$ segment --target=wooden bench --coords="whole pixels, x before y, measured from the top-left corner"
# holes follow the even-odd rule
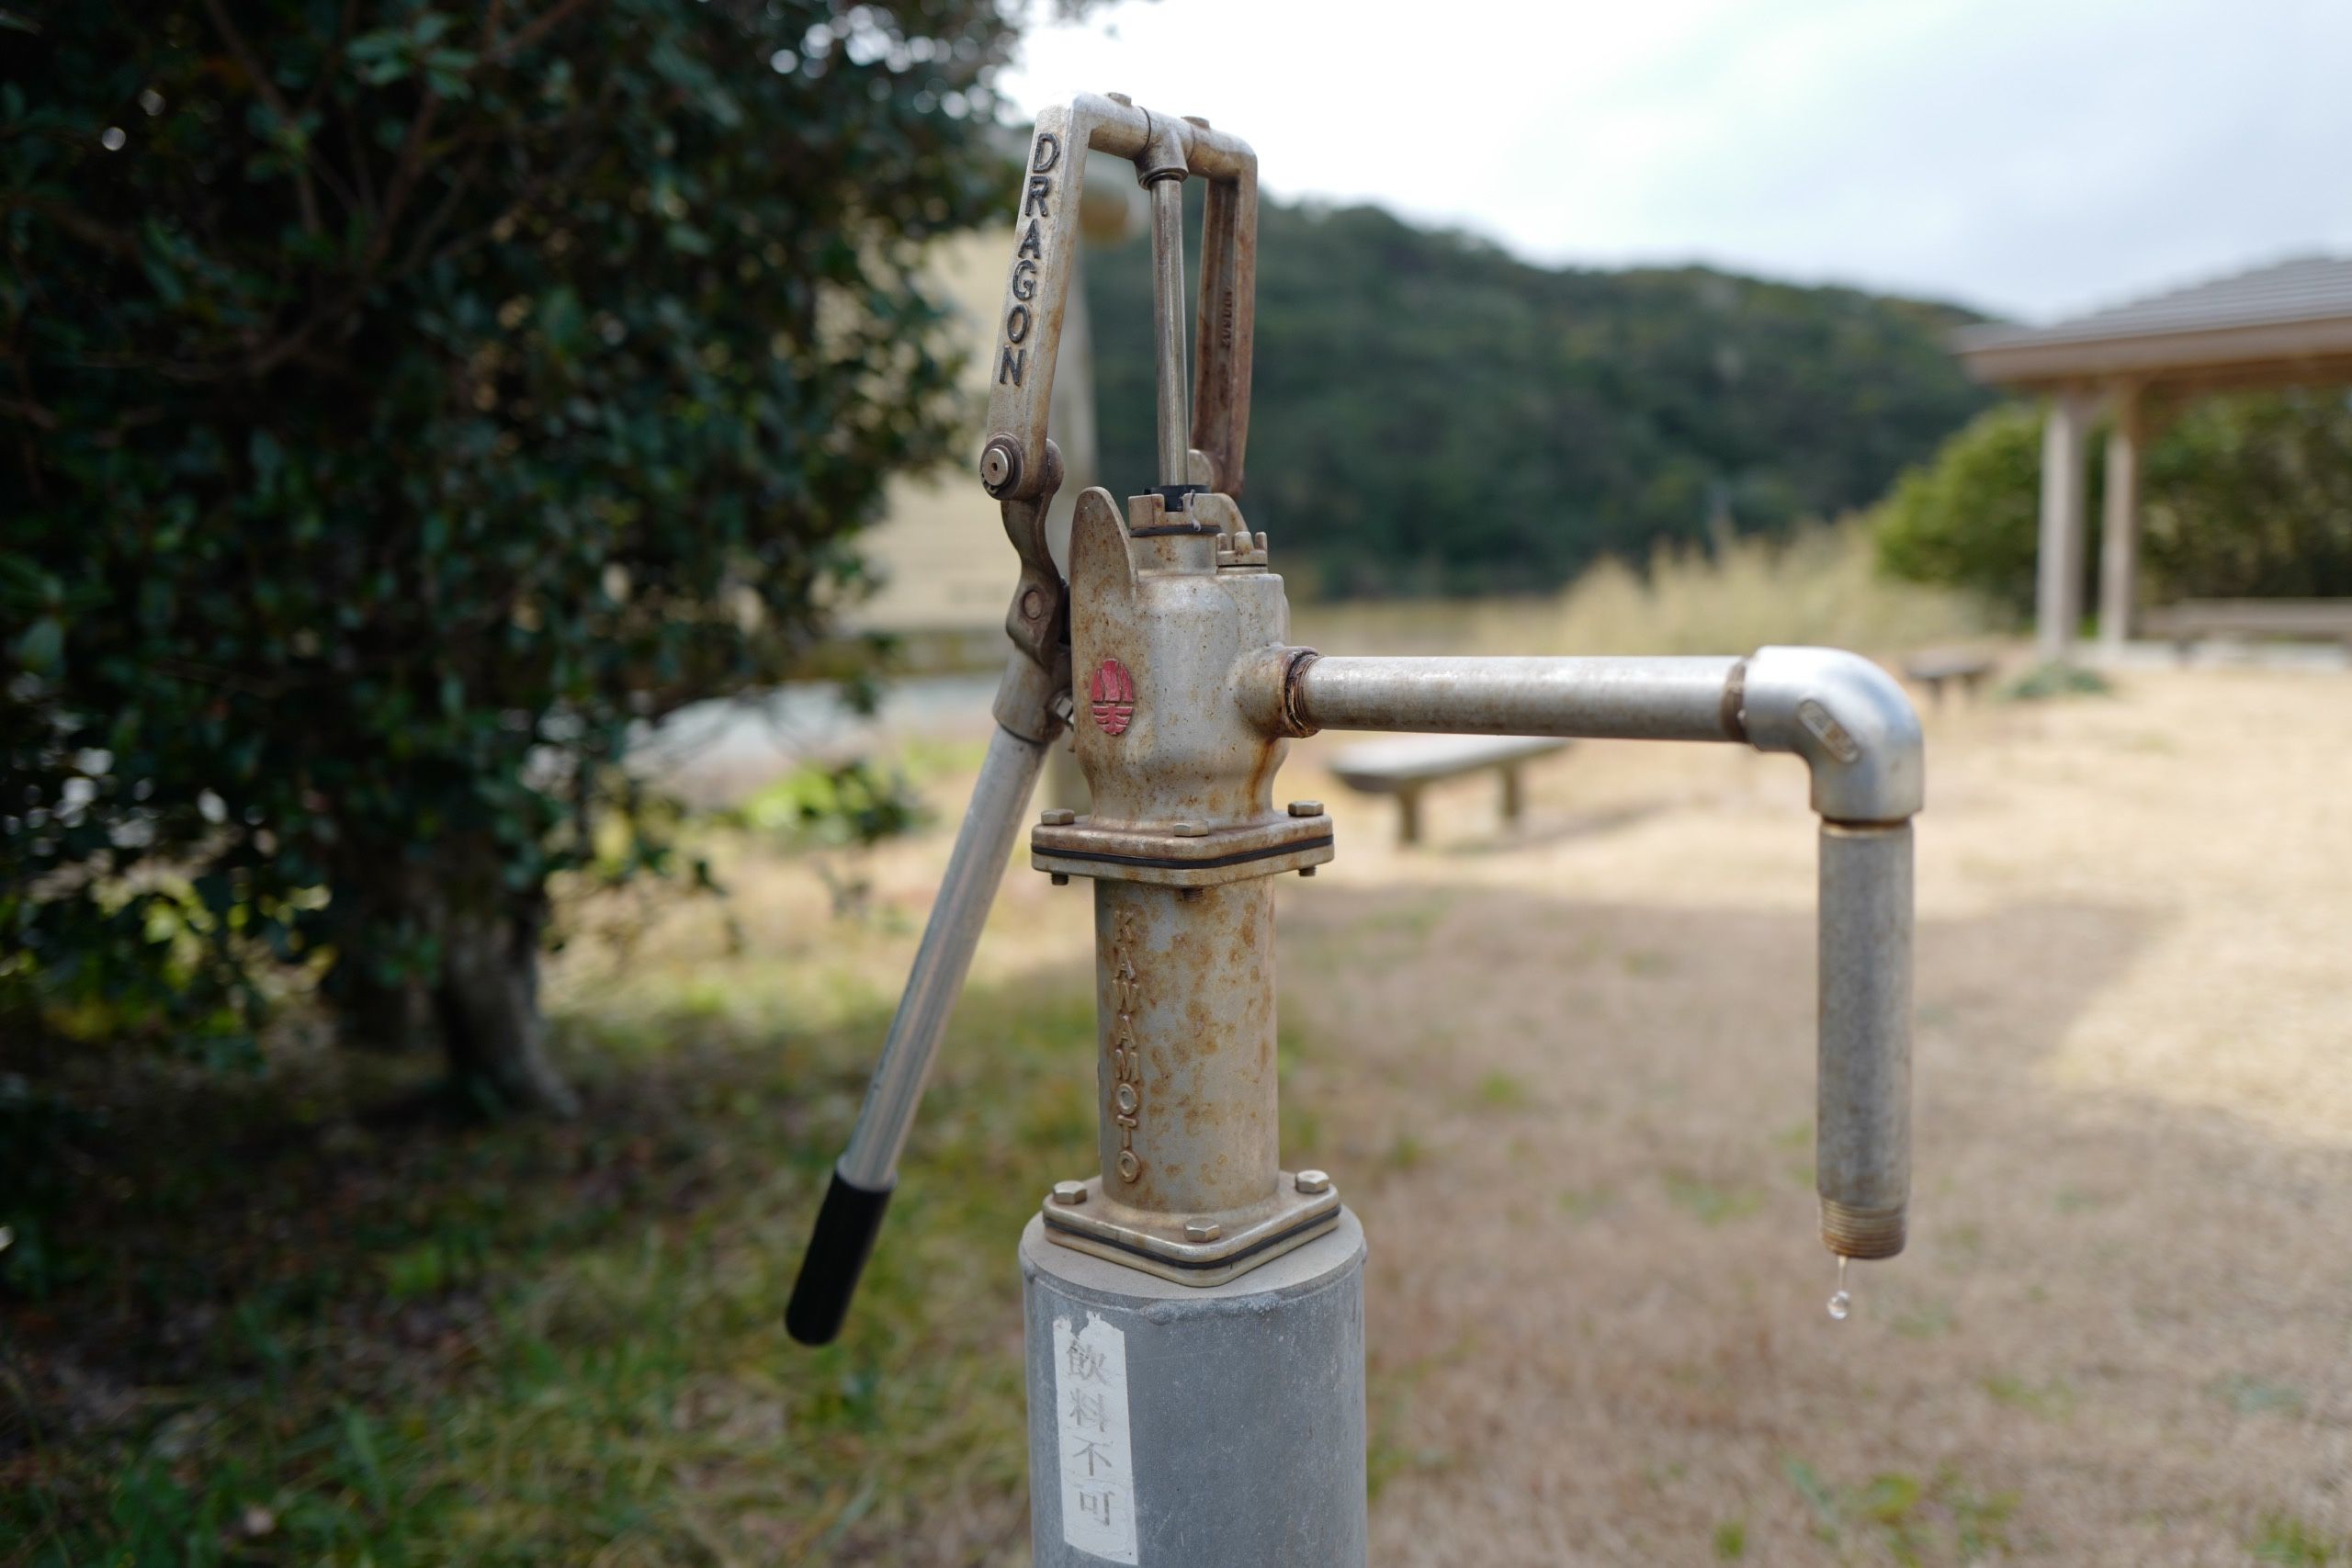
[[[2191,643],[2205,637],[2239,637],[2335,640],[2352,646],[2352,598],[2313,599],[2191,599],[2145,611],[2140,617],[2141,629],[2151,637],[2172,640],[2184,653]]]
[[[1934,705],[1940,707],[1947,684],[1956,684],[1970,696],[1995,670],[1995,660],[1987,654],[1967,649],[1932,649],[1920,652],[1905,660],[1903,668],[1905,677],[1927,687]]]
[[[1330,772],[1342,783],[1362,794],[1395,795],[1400,806],[1399,842],[1409,846],[1421,840],[1420,796],[1429,784],[1492,769],[1501,775],[1501,815],[1506,823],[1519,820],[1524,805],[1520,772],[1528,761],[1564,750],[1570,742],[1561,739],[1416,734],[1348,747],[1330,761]]]

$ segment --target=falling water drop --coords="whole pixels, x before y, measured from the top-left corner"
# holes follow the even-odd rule
[[[1834,1321],[1842,1322],[1849,1318],[1851,1309],[1851,1296],[1846,1285],[1847,1269],[1849,1259],[1841,1254],[1838,1260],[1838,1285],[1827,1303],[1827,1314]]]

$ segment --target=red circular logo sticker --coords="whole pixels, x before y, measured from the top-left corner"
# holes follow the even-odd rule
[[[1091,709],[1096,724],[1107,735],[1117,737],[1129,728],[1136,705],[1136,694],[1133,680],[1125,667],[1114,658],[1104,660],[1093,676],[1091,686]]]

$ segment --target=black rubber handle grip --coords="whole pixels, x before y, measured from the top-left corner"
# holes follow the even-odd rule
[[[837,1337],[865,1266],[870,1255],[892,1190],[871,1191],[850,1183],[836,1169],[823,1201],[786,1314],[786,1330],[795,1340],[811,1347],[828,1344]]]

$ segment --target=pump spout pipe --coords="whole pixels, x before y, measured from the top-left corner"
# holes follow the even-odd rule
[[[1864,1259],[1894,1257],[1904,1247],[1909,1181],[1910,1032],[1913,910],[1911,818],[1923,807],[1924,764],[1919,721],[1902,688],[1875,664],[1849,652],[1770,646],[1747,658],[1470,658],[1315,657],[1301,649],[1276,663],[1283,676],[1280,726],[1295,735],[1338,729],[1740,742],[1804,758],[1812,774],[1812,805],[1820,817],[1817,1178],[1823,1242],[1837,1255]]]

